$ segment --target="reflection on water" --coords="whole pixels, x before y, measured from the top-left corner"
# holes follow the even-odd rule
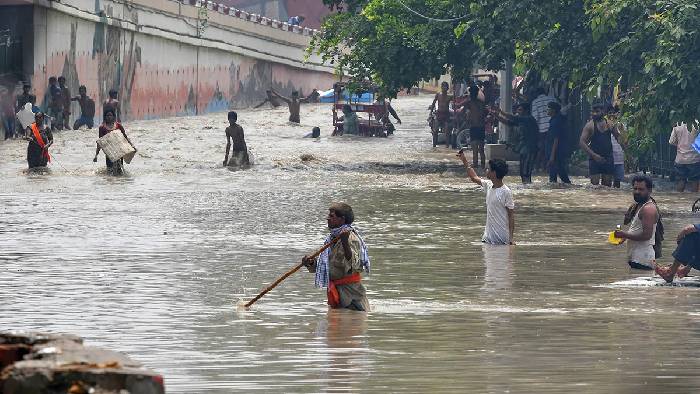
[[[453,152],[432,148],[425,124],[427,97],[395,101],[404,123],[389,139],[330,138],[330,110],[324,105],[303,107],[303,126],[288,125],[286,110],[240,111],[239,116],[257,163],[251,170],[231,172],[223,167],[225,115],[129,123],[126,129],[140,151],[122,178],[106,175],[103,162],[91,163],[96,131],[58,132],[52,153],[56,161],[48,174],[25,174],[25,142],[10,141],[0,144],[0,289],[2,329],[34,329],[81,334],[90,343],[124,351],[165,375],[169,393],[252,391],[268,392],[393,391],[429,392],[695,392],[700,384],[695,351],[700,345],[698,288],[657,286],[647,273],[634,272],[627,267],[624,248],[606,244],[607,232],[619,224],[632,196],[628,190],[594,190],[580,177],[571,188],[549,187],[544,177],[525,187],[508,177],[516,202],[516,242],[514,248],[480,244],[485,218],[484,194],[467,182]],[[365,280],[373,310],[372,314],[328,310],[323,292],[313,288],[313,276],[306,272],[296,273],[246,311],[236,309],[240,300],[248,300],[322,243],[327,205],[333,200],[345,200],[355,207],[358,227],[364,232],[374,262],[372,275]],[[668,234],[661,263],[669,263],[675,234],[687,223],[700,221],[689,210],[696,197],[662,191],[657,193]],[[320,141],[300,138],[318,124],[324,136]]]

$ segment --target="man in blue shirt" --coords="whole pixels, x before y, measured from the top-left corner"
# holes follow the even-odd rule
[[[673,254],[675,260],[673,264],[667,267],[661,266],[656,266],[656,273],[660,275],[667,282],[671,283],[676,275],[680,278],[687,276],[692,267],[700,271],[700,224],[686,226],[678,235],[678,245]]]
[[[546,137],[545,148],[545,157],[547,161],[547,167],[549,170],[549,181],[552,183],[557,183],[558,176],[563,183],[570,184],[571,182],[568,176],[568,169],[569,147],[567,135],[567,130],[566,119],[561,113],[561,105],[555,101],[548,103],[548,114],[550,117],[549,126]]]

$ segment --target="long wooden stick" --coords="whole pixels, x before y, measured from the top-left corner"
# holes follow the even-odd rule
[[[304,265],[303,262],[295,266],[262,291],[254,298],[244,305],[246,309],[247,308],[257,301],[291,275],[300,269]],[[313,259],[317,258],[321,253],[334,244],[340,239],[340,235],[339,235],[326,244],[314,253],[310,258]]]

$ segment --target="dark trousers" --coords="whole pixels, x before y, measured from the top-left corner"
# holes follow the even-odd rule
[[[557,178],[559,177],[563,183],[571,183],[568,174],[568,156],[562,155],[557,155],[557,156],[553,164],[549,169],[549,181],[555,183],[557,182]]]
[[[675,260],[685,265],[689,265],[695,269],[700,269],[700,233],[694,232],[685,236],[678,245],[673,254]]]
[[[536,153],[521,153],[519,158],[520,162],[520,173],[521,179],[523,183],[532,183],[532,173],[534,166],[536,157]]]

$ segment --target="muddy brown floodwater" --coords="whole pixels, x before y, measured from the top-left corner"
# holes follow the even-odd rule
[[[479,242],[485,219],[484,194],[467,181],[451,150],[433,149],[425,121],[430,96],[397,99],[395,105],[404,122],[389,139],[330,138],[330,108],[324,105],[302,107],[303,126],[288,125],[286,110],[240,110],[239,116],[256,163],[248,172],[223,169],[225,114],[127,123],[127,132],[140,150],[123,178],[105,175],[102,155],[98,164],[91,163],[97,131],[57,132],[50,175],[25,174],[26,142],[10,141],[0,144],[0,328],[74,333],[90,343],[125,352],[164,375],[168,393],[284,392],[485,392],[688,393],[700,389],[697,352],[700,347],[700,288],[655,286],[627,267],[624,249],[606,244],[606,233],[619,224],[632,196],[626,184],[621,191],[592,189],[582,177],[569,189],[551,188],[541,176],[529,188],[517,185],[517,175],[508,177],[516,202],[516,247],[487,247]],[[237,310],[238,302],[248,299],[322,243],[327,205],[336,199],[353,205],[373,260],[373,274],[365,281],[374,312],[367,314],[327,310],[323,292],[314,288],[311,274],[296,273],[247,312]],[[655,194],[664,212],[667,235],[664,253],[670,257],[677,232],[687,223],[700,221],[689,212],[694,196],[661,191]],[[318,124],[324,136],[318,141],[300,138]]]

